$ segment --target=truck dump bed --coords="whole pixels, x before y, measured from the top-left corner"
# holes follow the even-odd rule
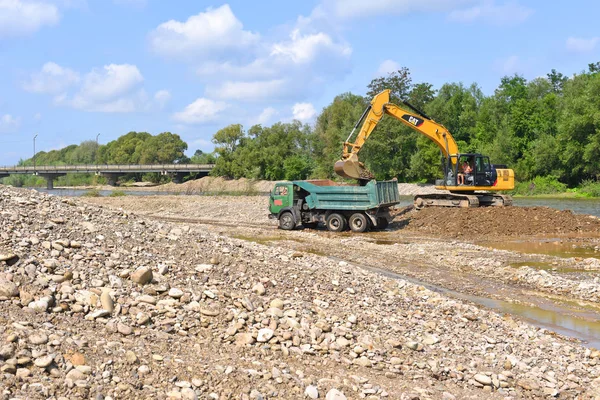
[[[310,181],[295,181],[292,183],[310,194],[306,197],[306,202],[310,209],[314,209],[349,210],[349,211],[358,210],[362,211],[384,207],[388,207],[399,203],[399,194],[397,181],[385,181],[377,182],[373,180],[363,186],[324,185],[320,182],[311,183]]]

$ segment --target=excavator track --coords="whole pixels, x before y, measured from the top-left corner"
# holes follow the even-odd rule
[[[447,207],[470,208],[493,206],[500,207],[512,205],[512,199],[509,195],[491,194],[487,193],[479,194],[469,194],[447,193],[441,194],[432,194],[416,195],[414,198],[414,207],[418,210],[428,207]]]

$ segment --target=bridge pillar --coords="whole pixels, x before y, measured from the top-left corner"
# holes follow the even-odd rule
[[[66,173],[54,173],[52,174],[37,174],[45,179],[46,179],[47,185],[47,189],[50,190],[54,189],[54,180],[59,177],[64,175],[65,177]]]
[[[189,174],[187,173],[181,172],[171,173],[172,180],[173,182],[178,184],[182,183],[185,176]]]
[[[101,172],[100,175],[106,177],[108,185],[113,186],[118,186],[117,183],[118,178],[123,175],[125,174],[121,173],[111,173]]]

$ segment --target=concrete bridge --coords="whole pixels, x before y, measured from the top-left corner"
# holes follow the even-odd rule
[[[37,175],[46,179],[48,189],[53,189],[54,180],[58,177],[66,175],[68,173],[93,173],[93,174],[106,177],[109,185],[116,186],[118,177],[129,173],[158,173],[171,176],[174,182],[180,183],[184,176],[193,173],[202,176],[206,176],[214,168],[214,164],[141,164],[137,165],[75,165],[53,166],[26,166],[0,167],[0,179],[13,174],[20,174]]]

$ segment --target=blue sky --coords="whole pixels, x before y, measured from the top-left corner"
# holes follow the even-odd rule
[[[503,75],[518,73],[530,79],[545,75],[553,68],[569,76],[587,69],[587,63],[600,61],[600,30],[597,26],[600,2],[588,0],[559,4],[538,0],[356,0],[266,1],[65,0],[0,0],[0,164],[9,165],[32,155],[32,138],[37,133],[36,150],[49,150],[94,139],[98,133],[103,144],[131,130],[178,133],[189,145],[189,155],[197,149],[212,150],[211,137],[218,129],[232,123],[241,123],[247,128],[256,123],[268,124],[296,119],[313,124],[316,114],[338,94],[349,91],[364,95],[369,80],[403,66],[410,68],[414,82],[430,82],[437,88],[445,82],[478,83],[487,95],[492,93]]]

